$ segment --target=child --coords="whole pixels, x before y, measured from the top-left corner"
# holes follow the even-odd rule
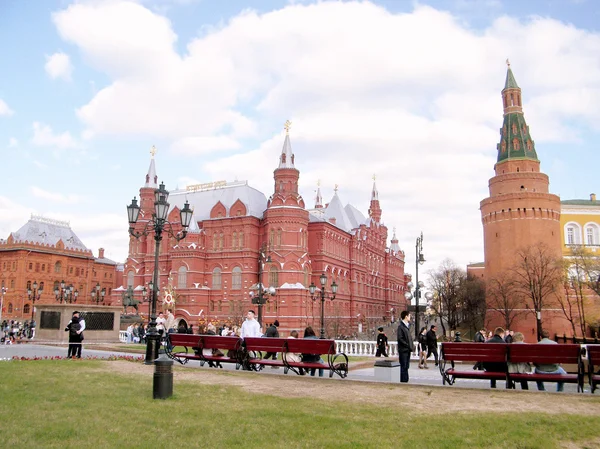
[[[70,322],[65,329],[69,334],[68,358],[81,358],[81,337],[80,332],[81,328],[80,319],[74,315]]]
[[[378,330],[377,342],[377,346],[376,357],[380,357],[382,354],[384,357],[388,357],[388,353],[387,352],[389,347],[388,343],[388,339],[386,335],[383,331],[384,329],[383,327],[379,327]]]

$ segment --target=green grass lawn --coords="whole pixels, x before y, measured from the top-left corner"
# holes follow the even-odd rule
[[[152,376],[107,372],[103,368],[106,360],[0,362],[0,438],[6,448],[136,448],[171,447],[318,448],[562,448],[566,442],[599,442],[600,416],[556,415],[502,412],[494,413],[458,413],[453,410],[443,414],[412,413],[410,403],[398,403],[396,407],[381,407],[374,403],[315,400],[309,397],[299,399],[256,394],[235,386],[198,384],[191,381],[176,381],[174,396],[166,401],[152,399]],[[224,372],[222,376],[237,376],[250,379],[249,374]],[[571,447],[597,447],[583,443]],[[590,406],[600,406],[594,397]],[[432,410],[437,406],[432,399]]]

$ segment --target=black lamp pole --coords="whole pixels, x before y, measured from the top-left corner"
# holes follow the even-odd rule
[[[101,289],[101,286],[98,282],[91,293],[92,299],[93,300],[95,300],[97,305],[101,302],[104,302],[104,298],[106,293],[106,289],[104,288]]]
[[[31,318],[32,322],[34,320],[35,306],[35,302],[40,299],[40,296],[43,291],[43,287],[38,289],[38,284],[36,280],[32,285],[32,289],[28,289],[27,292],[29,298],[32,302],[32,311]]]
[[[320,292],[321,308],[321,320],[320,339],[325,339],[324,307],[325,299],[328,298],[331,300],[335,299],[338,287],[334,280],[331,286],[332,294],[328,295],[325,292],[327,280],[327,276],[323,273],[319,279],[321,286]],[[313,282],[309,287],[309,291],[314,302],[318,298],[315,294],[317,288]]]
[[[135,225],[139,217],[140,208],[135,197],[127,208],[129,224],[129,234],[136,239],[142,236],[148,235],[152,231],[154,232],[155,248],[153,281],[151,285],[150,321],[147,336],[147,342],[145,362],[143,362],[147,365],[153,364],[158,357],[160,336],[156,328],[156,307],[159,283],[159,259],[160,247],[163,232],[166,232],[177,241],[184,239],[193,216],[193,212],[186,200],[184,207],[180,211],[180,221],[182,228],[181,232],[175,233],[172,225],[167,219],[170,205],[168,201],[169,192],[165,188],[164,183],[161,183],[158,189],[155,190],[154,213],[141,232],[135,232]]]
[[[264,263],[271,263],[271,257],[266,255],[266,244],[264,244],[259,251],[258,268],[258,275],[257,294],[250,292],[252,297],[251,302],[258,306],[258,321],[262,328],[263,320],[263,307],[271,296],[276,296],[276,290],[274,286],[271,286],[265,290],[262,283],[262,280],[264,268]]]
[[[66,285],[64,280],[62,280],[59,286],[55,288],[54,292],[56,299],[59,303],[75,303],[77,300],[79,294],[78,290],[74,290],[73,285]]]
[[[423,234],[421,231],[421,235],[416,239],[416,245],[415,276],[414,295],[409,292],[405,292],[405,298],[409,301],[414,298],[415,300],[415,341],[418,341],[418,339],[420,328],[419,324],[420,316],[420,306],[421,290],[424,286],[424,282],[419,282],[419,265],[423,265],[426,261],[423,254]],[[425,295],[428,300],[432,298],[431,293]],[[410,282],[407,286],[410,290],[414,285]]]

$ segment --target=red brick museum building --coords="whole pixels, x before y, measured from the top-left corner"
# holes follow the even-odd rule
[[[179,324],[194,325],[204,322],[240,324],[249,308],[258,309],[250,302],[260,280],[264,288],[275,287],[276,293],[263,308],[263,324],[279,320],[281,334],[310,325],[318,329],[320,324],[320,299],[312,301],[308,288],[312,281],[319,287],[319,276],[327,275],[326,293],[331,293],[331,285],[334,280],[339,287],[335,300],[325,300],[325,327],[328,336],[350,335],[357,331],[369,329],[395,318],[404,305],[404,288],[410,277],[404,275],[404,255],[394,234],[388,246],[388,229],[381,221],[382,211],[374,181],[368,217],[350,204],[344,206],[336,191],[329,203],[323,204],[319,188],[313,209],[307,207],[298,190],[300,172],[296,167],[289,134],[286,133],[284,144],[274,171],[274,188],[269,197],[244,182],[221,182],[193,185],[170,193],[169,221],[174,224],[174,230],[180,229],[179,210],[187,199],[195,213],[186,239],[177,242],[164,233],[159,261],[159,310],[167,308],[168,293],[175,293],[174,313]],[[138,239],[131,237],[124,273],[125,288],[132,287],[140,300],[142,291],[152,279],[154,267],[154,237],[151,233]],[[153,155],[145,181],[140,190],[140,216],[135,229],[141,232],[152,215],[154,208],[154,191],[158,188],[155,161]],[[259,268],[259,257],[262,250],[264,264]]]

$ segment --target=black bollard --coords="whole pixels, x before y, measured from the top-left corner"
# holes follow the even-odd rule
[[[455,337],[454,342],[462,342],[461,336],[461,332],[457,332],[459,331],[455,332]]]
[[[153,399],[166,399],[172,396],[173,392],[173,374],[172,370],[173,362],[166,354],[162,353],[154,362],[155,366],[153,385]]]

